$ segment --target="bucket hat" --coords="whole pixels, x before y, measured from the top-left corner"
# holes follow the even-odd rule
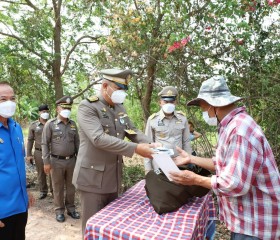
[[[186,106],[199,106],[201,100],[205,101],[209,104],[215,107],[219,107],[226,106],[238,101],[243,100],[241,99],[243,98],[232,95],[226,83],[225,77],[217,75],[219,76],[214,76],[207,80],[203,82],[200,88],[198,96],[194,99],[188,102]]]

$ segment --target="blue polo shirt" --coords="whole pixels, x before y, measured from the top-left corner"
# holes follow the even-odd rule
[[[26,212],[28,208],[28,200],[26,186],[26,180],[25,163],[24,159],[25,155],[24,142],[22,130],[19,124],[9,117],[8,122],[9,129],[5,128],[0,121],[0,219],[1,219],[20,213]]]

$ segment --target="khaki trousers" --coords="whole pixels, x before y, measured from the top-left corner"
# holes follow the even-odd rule
[[[55,209],[56,214],[63,214],[66,208],[68,212],[72,212],[75,211],[75,207],[74,203],[75,197],[75,188],[73,184],[72,183],[72,178],[76,160],[76,158],[74,157],[70,159],[60,159],[51,157],[51,173],[53,190]],[[64,198],[64,186],[66,190],[65,199]]]
[[[41,193],[48,193],[48,189],[47,178],[49,181],[49,189],[51,193],[53,192],[51,179],[51,175],[47,176],[44,171],[44,165],[42,157],[42,151],[36,150],[35,148],[34,154],[34,158],[37,172],[37,176],[39,185],[39,188]]]
[[[118,197],[118,193],[113,193],[103,194],[80,191],[79,190],[82,212],[82,235],[84,236],[87,220],[96,213],[107,205]]]

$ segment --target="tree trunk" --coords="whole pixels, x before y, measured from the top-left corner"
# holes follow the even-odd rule
[[[156,61],[152,58],[151,58],[148,63],[147,67],[147,71],[146,88],[145,94],[143,98],[142,100],[141,98],[141,104],[143,108],[144,119],[145,121],[146,122],[148,118],[151,114],[150,111],[150,107],[152,95],[154,83],[155,78],[156,66]]]
[[[54,42],[54,58],[52,66],[53,75],[53,79],[55,90],[55,96],[56,100],[60,99],[63,95],[63,89],[61,77],[61,31],[62,27],[61,20],[61,5],[62,1],[60,0],[56,2],[56,0],[53,0],[54,13],[55,17],[54,34],[53,38]]]

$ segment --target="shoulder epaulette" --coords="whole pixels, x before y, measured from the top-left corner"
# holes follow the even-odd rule
[[[51,118],[53,119],[49,119],[48,122],[53,122],[58,119],[56,118]]]
[[[92,103],[93,102],[95,102],[99,100],[100,99],[96,96],[90,96],[92,97],[88,97],[87,100]]]
[[[182,115],[185,116],[187,115],[185,113],[181,111],[177,111],[177,113]]]
[[[157,115],[157,113],[154,113],[148,118],[152,119],[156,117]]]
[[[34,120],[36,121],[31,122],[31,124],[35,124],[40,121],[38,120]]]

